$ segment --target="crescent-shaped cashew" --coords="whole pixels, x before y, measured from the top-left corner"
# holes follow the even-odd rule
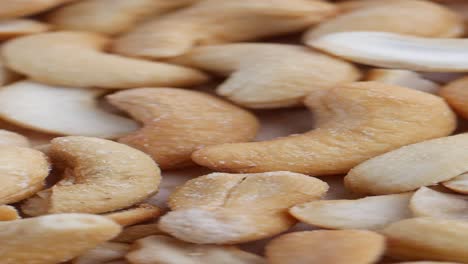
[[[97,246],[97,245],[113,238],[121,231],[121,227],[113,221],[101,216],[86,214],[57,214],[5,222],[0,222],[0,241],[2,241],[0,249],[0,257],[2,264],[16,264],[20,263],[37,264],[42,264],[61,263],[71,259]]]
[[[30,15],[38,13],[54,7],[64,3],[73,1],[75,0],[8,0],[6,1],[2,1],[0,5],[0,19],[12,18]]]
[[[323,92],[312,93],[306,99],[304,103],[316,113],[316,128],[306,133],[262,142],[227,144],[223,144],[204,148],[193,153],[192,158],[196,163],[219,171],[242,172],[256,172],[273,171],[282,169],[312,175],[324,175],[346,173],[349,169],[370,158],[405,145],[451,134],[456,125],[455,116],[448,106],[441,98],[425,93],[405,88],[374,82],[359,82],[340,86]]]
[[[349,63],[338,59],[314,52],[309,49],[295,45],[290,45],[259,43],[245,43],[241,44],[230,44],[209,46],[196,48],[182,56],[175,58],[173,62],[213,72],[230,78],[218,87],[217,93],[240,105],[252,108],[268,108],[283,107],[301,104],[306,94],[312,91],[327,89],[343,83],[353,82],[359,79],[360,75],[359,70]]]
[[[468,220],[468,196],[452,194],[439,192],[425,187],[423,187],[416,191],[411,199],[410,208],[415,216],[422,216],[451,219]]]
[[[445,99],[454,110],[464,118],[468,120],[468,76],[456,80],[448,84],[441,89],[439,94]]]
[[[306,42],[307,45],[339,57],[355,62],[380,67],[403,69],[418,71],[435,72],[464,72],[468,71],[468,39],[437,39],[409,36],[391,33],[371,32],[342,32],[340,33],[334,33]]]
[[[2,129],[0,129],[0,146],[12,146],[25,147],[29,147],[30,143],[28,139],[24,136],[14,132]]]
[[[178,86],[187,86],[201,83],[207,80],[207,76],[196,70],[170,64],[133,59],[104,53],[103,50],[110,40],[101,35],[89,32],[74,32],[61,31],[57,32],[36,34],[14,39],[4,44],[1,51],[4,62],[8,67],[35,80],[53,85],[79,87],[96,87],[117,89],[138,87],[150,85],[161,86],[173,85]]]
[[[0,221],[7,221],[16,220],[21,218],[16,208],[12,206],[6,205],[0,205]]]
[[[205,146],[231,142],[245,142],[254,138],[259,127],[257,119],[250,113],[236,106],[210,95],[200,92],[171,88],[142,88],[118,92],[107,97],[110,103],[126,112],[144,124],[143,128],[127,136],[120,138],[119,142],[124,143],[148,153],[158,164],[163,169],[175,168],[191,164],[190,155],[196,150]]]
[[[422,76],[416,72],[405,70],[381,69],[374,69],[369,71],[366,77],[366,80],[371,81],[383,82],[386,83],[399,86],[413,89],[429,93],[436,94],[439,89],[439,85],[431,80],[426,79]]]
[[[286,2],[282,0],[251,0],[247,1],[229,0],[203,0],[189,7],[143,24],[118,38],[114,44],[113,50],[118,53],[133,56],[155,58],[171,57],[183,54],[195,46],[200,45],[245,41],[270,36],[300,31],[336,13],[336,9],[332,4],[314,0],[290,0]]]
[[[97,138],[72,136],[52,139],[48,154],[52,161],[53,165],[62,170],[64,178],[51,188],[42,191],[27,200],[22,207],[23,212],[29,215],[38,215],[50,213],[78,212],[89,213],[103,213],[117,210],[131,206],[146,199],[157,191],[161,178],[159,169],[152,159],[144,153],[120,143]]]
[[[44,23],[35,20],[29,19],[14,19],[8,20],[0,21],[0,40],[6,39],[19,36],[24,35],[39,33],[49,30],[50,26]]]

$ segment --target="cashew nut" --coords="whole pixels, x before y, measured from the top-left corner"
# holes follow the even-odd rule
[[[113,220],[122,226],[128,226],[143,222],[145,222],[160,216],[161,210],[157,207],[150,204],[141,204],[136,207],[106,214],[105,216]]]
[[[50,213],[76,212],[93,213],[101,213],[113,211],[131,206],[146,199],[156,192],[161,179],[159,169],[150,157],[139,151],[122,144],[102,139],[85,137],[71,136],[52,139],[48,154],[55,166],[63,171],[63,179],[51,188],[42,191],[27,200],[22,207],[23,212],[29,215],[38,215]]]
[[[75,1],[73,0],[9,0],[5,1],[2,1],[0,5],[0,19],[4,19],[24,16],[31,15],[41,12],[59,5],[68,2]]]
[[[411,199],[410,207],[415,216],[429,216],[439,218],[444,218],[466,220],[468,219],[468,198],[462,195],[458,195],[446,193],[438,192],[426,187],[422,187],[415,193]]]
[[[107,97],[110,103],[126,112],[144,124],[143,128],[127,136],[120,138],[119,142],[124,143],[148,153],[163,169],[173,168],[191,164],[190,155],[196,150],[205,146],[223,143],[248,141],[254,138],[258,128],[258,122],[252,114],[244,110],[205,93],[173,88],[142,88],[118,92]]]
[[[418,73],[411,71],[403,70],[381,69],[374,69],[369,71],[366,80],[371,81],[383,82],[385,83],[413,89],[429,93],[436,94],[439,89],[439,85],[431,80],[426,79]]]
[[[124,258],[127,253],[128,253],[130,249],[130,245],[123,243],[107,242],[97,246],[97,247],[90,250],[81,255],[72,261],[72,264],[108,264],[108,262]]]
[[[448,135],[454,130],[456,123],[455,117],[449,107],[441,98],[425,93],[405,88],[374,82],[360,82],[344,85],[325,91],[312,93],[305,99],[305,104],[316,113],[316,128],[310,132],[262,142],[226,144],[206,147],[193,153],[192,158],[196,163],[219,171],[240,172],[259,172],[279,170],[286,170],[313,175],[324,175],[346,173],[349,169],[370,158],[408,144],[414,143],[429,139]]]
[[[5,221],[16,220],[21,218],[18,213],[18,212],[15,207],[7,205],[0,205],[0,221]]]
[[[131,88],[149,85],[162,86],[168,85],[185,86],[201,83],[207,80],[207,76],[200,72],[189,68],[162,63],[133,59],[105,53],[101,50],[108,44],[109,39],[97,34],[89,32],[63,32],[57,32],[36,34],[17,38],[10,41],[3,45],[2,52],[4,62],[9,68],[26,75],[35,80],[53,85],[79,87],[97,87],[117,89],[122,88]]]
[[[0,21],[0,40],[18,36],[31,34],[44,32],[49,30],[49,25],[45,24],[35,20],[29,19],[14,19],[8,20]]]
[[[23,147],[27,147],[31,146],[29,141],[26,137],[14,132],[2,129],[0,129],[0,146],[14,146]]]
[[[468,119],[468,106],[466,103],[468,100],[468,77],[463,77],[452,82],[448,84],[441,89],[440,94],[458,114],[460,114],[463,118]]]
[[[448,181],[442,183],[442,185],[451,190],[456,192],[464,194],[468,194],[468,173],[464,173]]]
[[[245,43],[241,44],[230,44],[209,46],[196,48],[184,55],[171,61],[213,72],[230,78],[218,87],[217,93],[240,105],[252,108],[270,108],[291,106],[300,104],[307,93],[317,90],[327,89],[343,83],[353,82],[359,79],[361,73],[352,64],[315,52],[303,47],[294,45],[258,43]]]

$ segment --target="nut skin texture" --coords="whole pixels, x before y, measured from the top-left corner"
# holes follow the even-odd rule
[[[1,261],[5,264],[15,264],[19,263],[40,264],[60,263],[71,259],[79,255],[116,236],[121,230],[121,226],[106,218],[101,216],[85,214],[57,214],[12,221],[0,222],[0,239],[2,243],[0,250]]]
[[[109,44],[110,39],[98,34],[89,32],[58,31],[58,32],[45,33],[26,36],[14,39],[3,45],[1,52],[4,62],[8,67],[37,81],[52,85],[78,87],[94,87],[116,89],[134,88],[148,85],[163,86],[167,85],[182,86],[196,85],[207,81],[208,77],[204,74],[195,70],[165,63],[153,62],[128,58],[103,52],[104,48]]]
[[[30,15],[38,13],[54,7],[64,3],[70,2],[75,0],[9,0],[7,1],[2,1],[0,8],[0,19],[12,18]]]
[[[120,109],[127,112],[136,119],[143,123],[143,128],[119,139],[118,141],[138,149],[150,155],[162,169],[171,169],[191,165],[191,154],[196,150],[205,146],[231,142],[243,142],[252,140],[255,136],[259,126],[258,122],[254,115],[241,108],[210,95],[199,92],[173,88],[140,88],[116,93],[106,97],[110,103]]]
[[[466,119],[468,119],[468,107],[466,103],[468,100],[468,77],[464,77],[454,81],[448,84],[442,88],[439,94],[443,97],[454,110],[461,116]]]
[[[306,133],[262,142],[223,144],[204,148],[193,153],[191,158],[198,164],[218,171],[239,172],[258,172],[273,171],[282,169],[314,176],[346,173],[353,167],[370,158],[405,145],[451,134],[456,125],[455,115],[444,101],[438,97],[425,93],[401,87],[375,82],[358,82],[339,86],[320,93],[312,93],[306,98],[305,103],[314,112],[316,119],[316,128]]]
[[[266,247],[266,255],[269,263],[274,264],[283,264],[293,260],[295,264],[323,264],[327,263],[340,264],[369,264],[376,263],[385,250],[385,238],[377,233],[361,230],[319,230],[313,231],[298,232],[286,234],[272,240]]]
[[[54,166],[63,171],[63,179],[49,189],[44,190],[27,200],[22,207],[23,212],[32,216],[50,213],[78,212],[85,213],[103,213],[126,208],[142,201],[154,194],[158,189],[161,178],[159,168],[149,156],[137,150],[122,144],[107,140],[87,137],[70,136],[52,139],[48,154]]]

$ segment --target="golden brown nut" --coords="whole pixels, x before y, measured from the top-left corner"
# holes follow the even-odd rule
[[[15,207],[7,205],[0,205],[0,221],[7,221],[16,220],[21,218],[18,213],[18,212]]]
[[[464,118],[468,120],[468,77],[463,77],[448,84],[442,88],[439,94],[445,99],[454,110]]]
[[[130,245],[123,243],[107,242],[97,246],[97,247],[90,250],[82,254],[72,261],[72,264],[107,264],[111,261],[120,259],[124,258],[130,249]]]
[[[140,205],[128,209],[110,213],[103,215],[113,220],[119,224],[123,226],[128,226],[136,224],[154,219],[161,215],[161,210],[157,207],[153,205],[149,204],[140,204]]]
[[[30,15],[38,13],[54,7],[64,3],[73,1],[75,0],[7,0],[0,3],[0,19],[12,18]]]

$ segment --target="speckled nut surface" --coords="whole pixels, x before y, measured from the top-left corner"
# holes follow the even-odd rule
[[[0,40],[6,39],[19,36],[32,34],[44,32],[49,30],[50,26],[47,24],[31,19],[13,19],[7,20],[0,21]]]
[[[102,51],[109,43],[109,39],[101,35],[89,32],[58,31],[60,32],[43,33],[16,38],[4,44],[1,51],[4,62],[10,68],[35,80],[53,85],[79,87],[96,87],[116,89],[125,88],[132,88],[144,86],[163,86],[167,85],[184,86],[199,84],[207,80],[207,76],[196,70],[164,63],[154,62],[128,58],[112,54],[107,54]]]
[[[269,263],[274,264],[283,264],[292,262],[295,264],[323,264],[327,263],[340,264],[369,264],[376,263],[385,250],[385,238],[377,233],[361,230],[340,230],[338,231],[322,230],[310,231],[290,233],[276,238],[266,246],[266,255]]]
[[[105,216],[113,220],[119,224],[123,226],[128,226],[151,220],[157,218],[161,214],[161,210],[156,206],[149,204],[140,204],[140,205],[128,209],[110,213],[106,214]]]
[[[41,12],[59,5],[64,3],[73,1],[75,0],[8,0],[0,2],[0,19],[12,18],[35,14]]]
[[[315,52],[310,49],[295,45],[263,43],[239,43],[198,47],[184,55],[170,61],[212,72],[222,76],[229,76],[229,78],[217,88],[217,93],[240,105],[252,108],[273,108],[300,105],[306,94],[312,91],[328,89],[340,84],[356,81],[360,78],[360,71],[351,64],[329,56]]]
[[[206,244],[233,244],[252,241],[273,236],[286,230],[294,224],[295,220],[287,214],[287,209],[296,204],[305,202],[320,198],[328,190],[328,185],[318,179],[300,174],[285,171],[254,174],[238,174],[212,173],[189,181],[177,189],[171,195],[168,202],[172,211],[161,217],[159,223],[160,229],[179,239],[193,243]]]
[[[468,120],[468,107],[466,102],[468,101],[468,77],[463,77],[448,84],[441,89],[440,94],[458,114],[464,118]]]
[[[366,80],[371,81],[383,82],[386,83],[399,86],[413,89],[433,94],[437,94],[439,88],[438,84],[430,80],[426,79],[422,76],[416,72],[405,70],[381,69],[374,69],[369,71],[366,77]]]
[[[163,169],[178,168],[192,163],[190,157],[194,151],[205,146],[231,142],[243,142],[252,140],[255,136],[259,125],[254,115],[238,107],[213,96],[199,92],[173,88],[141,88],[116,93],[108,96],[108,101],[118,108],[128,113],[143,124],[143,128],[126,136],[119,138],[119,142],[132,146],[149,154],[158,164]]]
[[[15,207],[7,205],[0,205],[0,221],[7,221],[16,220],[21,218],[18,213],[18,212]]]
[[[266,261],[261,257],[241,250],[232,246],[208,245],[199,245],[187,243],[168,236],[157,235],[146,237],[135,242],[132,251],[125,257],[133,264],[153,264],[157,263],[172,264],[198,264],[202,263],[207,264],[266,264]]]
[[[29,147],[30,143],[27,137],[24,136],[14,132],[2,129],[0,129],[0,146],[12,146],[25,147]]]
[[[77,212],[90,213],[101,213],[113,211],[131,206],[148,198],[157,191],[161,178],[159,168],[149,156],[137,150],[116,142],[96,138],[71,136],[52,139],[48,154],[52,161],[53,165],[63,171],[63,179],[52,187],[42,191],[27,200],[22,207],[23,212],[29,215],[38,215],[50,213]]]
[[[468,146],[468,134],[461,134],[453,136],[440,138],[409,145],[373,158],[366,161],[353,168],[347,175],[344,180],[346,187],[355,192],[365,194],[387,194],[404,192],[414,190],[424,186],[429,186],[454,178],[468,170],[468,154],[466,150]]]
[[[239,1],[235,0],[203,0],[189,7],[175,12],[161,18],[157,18],[139,26],[117,39],[113,47],[114,51],[125,55],[152,58],[160,58],[177,56],[183,54],[198,45],[246,41],[271,36],[295,32],[305,29],[309,26],[335,14],[337,10],[332,4],[323,1],[309,0],[290,0],[286,2],[281,0],[272,0],[268,1],[260,0]]]
[[[422,216],[451,219],[468,220],[468,196],[452,194],[439,192],[422,186],[411,198],[410,207],[415,216]]]
[[[312,93],[306,98],[305,103],[315,114],[315,129],[303,134],[290,136],[262,142],[225,144],[207,147],[193,153],[192,158],[196,163],[218,171],[241,172],[259,172],[281,170],[286,170],[308,174],[313,176],[345,173],[353,167],[370,158],[405,145],[451,134],[456,125],[455,115],[441,98],[425,93],[409,89],[376,82],[359,82],[339,86],[323,92]]]
[[[116,260],[123,259],[130,249],[130,244],[111,242],[107,242],[102,244],[101,244],[94,248],[86,252],[78,257],[72,261],[72,264],[106,264],[111,261]]]
[[[45,264],[58,263],[69,260],[79,255],[116,236],[121,230],[120,226],[107,218],[101,216],[85,214],[58,214],[4,222],[0,222],[0,239],[2,243],[0,250],[1,261],[5,264],[16,264],[20,263],[37,264]]]

